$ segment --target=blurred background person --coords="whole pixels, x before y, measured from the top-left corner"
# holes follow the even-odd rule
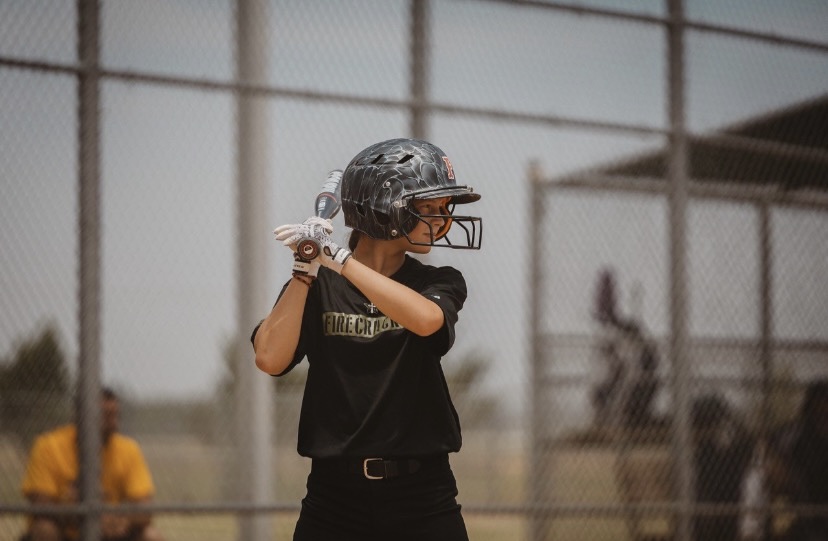
[[[696,503],[737,505],[741,500],[743,479],[752,458],[754,446],[749,435],[732,411],[728,403],[719,395],[712,394],[697,398],[692,405],[692,426],[693,432]],[[734,511],[721,513],[697,513],[693,522],[694,538],[698,541],[732,541],[739,538],[739,512]]]
[[[120,401],[112,389],[104,388],[101,394],[101,443],[101,485],[103,501],[108,504],[150,502],[154,494],[154,483],[140,447],[134,439],[119,433]],[[78,462],[77,428],[76,424],[69,424],[39,435],[32,446],[21,488],[25,497],[33,504],[68,504],[78,502],[79,467]],[[106,541],[163,541],[162,535],[151,525],[151,514],[121,514],[101,515],[101,534]],[[54,515],[38,514],[30,517],[28,528],[20,541],[69,541],[79,538],[79,518],[69,515]]]
[[[785,428],[776,436],[770,449],[772,465],[774,491],[794,505],[813,506],[828,505],[828,379],[819,379],[808,385],[797,419]],[[797,513],[785,537],[785,541],[828,541],[828,513],[808,511],[803,513]]]
[[[636,315],[623,316],[617,307],[615,277],[613,270],[605,268],[598,275],[592,318],[600,325],[597,340],[598,357],[601,361],[599,378],[591,393],[595,426],[604,427],[632,429],[641,428],[653,428],[658,420],[653,408],[659,385],[657,371],[659,360],[656,345],[647,335],[642,323]]]

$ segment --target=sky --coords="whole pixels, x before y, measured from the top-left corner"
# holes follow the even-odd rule
[[[227,93],[106,80],[102,87],[102,378],[139,398],[209,397],[224,372],[223,350],[236,329],[235,102]],[[667,221],[664,201],[648,197],[568,193],[551,194],[545,224],[530,224],[527,168],[535,160],[549,179],[661,147],[664,138],[443,114],[430,117],[428,138],[450,155],[460,182],[472,185],[484,198],[464,212],[484,216],[483,250],[476,252],[434,250],[427,261],[462,269],[471,294],[461,316],[453,355],[481,354],[491,361],[489,387],[517,408],[527,387],[529,260],[539,258],[547,276],[543,329],[561,334],[594,332],[590,311],[595,275],[605,265],[616,269],[624,308],[638,310],[649,331],[662,336],[669,330]],[[436,102],[666,129],[664,38],[661,28],[486,2],[432,0],[430,95]],[[71,360],[77,355],[77,233],[75,83],[71,75],[43,73],[0,65],[0,210],[0,306],[0,359],[45,324],[55,324]],[[404,1],[356,0],[341,3],[280,0],[269,4],[267,82],[289,88],[401,100],[407,96],[407,5]],[[369,143],[408,134],[408,116],[398,109],[279,98],[268,103],[268,218],[256,241],[267,247],[273,226],[304,219],[328,170],[342,167]],[[828,93],[828,55],[692,32],[687,37],[687,125],[699,134]],[[102,2],[102,63],[107,68],[226,81],[234,75],[231,1]],[[757,336],[757,213],[746,205],[707,204],[689,208],[690,331],[696,336]],[[774,214],[779,250],[776,331],[783,338],[828,340],[828,291],[821,285],[828,270],[827,215],[784,210]],[[74,1],[0,0],[0,57],[68,64],[74,62]],[[796,2],[688,0],[687,18],[826,42],[828,3],[802,0]],[[274,242],[267,256],[270,297],[260,299],[263,317],[288,274],[290,256]],[[662,16],[662,1],[606,1],[580,3]],[[527,246],[532,227],[543,227],[543,246]],[[634,289],[643,292],[637,306],[631,301]],[[341,215],[334,235],[345,234]]]

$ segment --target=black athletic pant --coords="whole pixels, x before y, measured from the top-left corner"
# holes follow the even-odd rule
[[[307,491],[293,537],[295,541],[469,541],[460,506],[456,501],[457,487],[447,456],[423,460],[416,472],[387,479],[372,480],[365,477],[358,467],[346,468],[340,463],[314,461],[307,483]]]

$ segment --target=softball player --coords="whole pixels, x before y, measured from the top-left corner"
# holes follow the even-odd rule
[[[426,265],[406,253],[425,254],[434,246],[479,250],[482,236],[481,218],[453,215],[454,205],[475,202],[481,197],[469,187],[457,184],[451,163],[444,152],[427,141],[396,139],[375,144],[358,153],[344,170],[341,188],[345,225],[352,229],[348,248],[337,246],[331,239],[333,229],[329,221],[314,216],[303,223],[279,226],[275,238],[294,251],[301,239],[314,238],[323,250],[310,264],[298,260],[271,313],[255,328],[252,338],[258,369],[276,376],[284,375],[307,356],[309,367],[299,423],[298,453],[313,460],[306,493],[294,534],[294,540],[464,540],[468,539],[448,455],[461,447],[460,424],[439,362],[455,342],[455,324],[467,294],[464,276],[455,268]]]

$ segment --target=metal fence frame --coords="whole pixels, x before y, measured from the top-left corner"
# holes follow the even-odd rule
[[[711,193],[695,185],[687,174],[687,141],[690,136],[685,126],[684,35],[689,31],[719,35],[828,54],[827,43],[686,20],[682,0],[665,0],[668,16],[659,17],[591,7],[578,3],[523,0],[477,0],[511,6],[515,9],[542,9],[662,27],[668,44],[667,81],[670,126],[666,130],[647,126],[438,103],[429,98],[429,0],[409,0],[411,18],[409,59],[410,95],[403,100],[373,98],[330,92],[302,91],[260,83],[260,66],[243,64],[244,57],[254,58],[265,45],[260,41],[243,41],[243,36],[266,37],[255,27],[257,10],[267,9],[264,1],[236,0],[238,46],[237,73],[231,81],[169,76],[149,72],[108,69],[100,65],[100,0],[77,0],[79,35],[77,64],[64,64],[0,56],[0,68],[76,76],[78,83],[78,169],[80,265],[78,278],[79,366],[78,413],[81,420],[82,503],[58,512],[80,513],[85,517],[82,538],[87,541],[98,538],[100,512],[128,512],[137,508],[112,508],[101,503],[97,481],[98,430],[88,430],[99,422],[97,399],[100,382],[100,105],[99,96],[101,81],[120,81],[233,94],[237,100],[239,141],[255,150],[238,164],[239,206],[254,209],[262,178],[254,157],[263,132],[250,118],[253,98],[276,98],[325,103],[353,104],[395,109],[409,112],[411,136],[427,138],[430,115],[445,115],[638,135],[662,135],[669,140],[670,179],[667,185],[630,184],[619,178],[583,178],[566,186],[548,183],[536,169],[529,173],[534,192],[532,212],[535,217],[543,216],[542,192],[553,189],[641,190],[669,197],[671,250],[671,330],[668,349],[675,368],[672,383],[676,400],[678,426],[673,441],[680,457],[680,500],[672,507],[679,515],[678,540],[690,540],[689,523],[692,490],[687,427],[688,397],[681,383],[688,378],[685,359],[687,347],[685,256],[685,209],[689,197],[750,199],[744,194],[723,187]],[[247,501],[205,505],[153,505],[136,507],[162,513],[237,513],[244,519],[260,514],[293,510],[297,507],[267,504],[267,488],[254,484]],[[537,525],[542,516],[602,511],[613,515],[623,511],[616,506],[542,506],[534,486],[524,506],[465,506],[467,513],[522,515],[532,518],[531,538],[538,541],[543,536]],[[240,264],[239,321],[247,321],[252,304],[244,301],[267,289],[261,276],[248,276],[249,264]],[[751,200],[761,209],[763,255],[767,253],[767,215],[770,204],[809,204],[828,209],[828,198],[804,201],[769,196]],[[535,327],[541,307],[531,305],[531,372],[537,371],[543,358],[541,332]],[[270,398],[253,382],[244,381],[242,412]],[[763,309],[762,342],[763,359],[776,346],[769,335],[770,314]],[[241,254],[248,254],[251,225],[240,220]],[[243,539],[261,539],[264,534],[259,526],[242,527]],[[530,285],[542,290],[543,276],[534,259]],[[250,464],[256,464],[263,455],[259,436],[251,446]],[[0,506],[0,513],[24,514],[33,510],[28,506]],[[267,434],[268,419],[258,418],[250,429]],[[796,148],[769,145],[770,152],[797,152]],[[544,390],[532,384],[533,405]],[[722,137],[723,144],[740,145],[739,138]],[[530,413],[532,427],[539,421],[539,413],[535,407]],[[532,442],[532,461],[537,460],[538,442]],[[763,272],[763,297],[770,285]]]
[[[669,305],[670,321],[667,350],[672,369],[669,382],[673,401],[674,421],[671,433],[671,449],[675,459],[674,476],[675,500],[667,505],[647,505],[643,512],[669,512],[675,517],[674,537],[678,541],[690,541],[693,537],[691,519],[702,506],[694,503],[694,486],[691,444],[689,383],[692,379],[689,368],[688,353],[691,346],[687,321],[687,288],[686,211],[689,199],[698,198],[737,201],[752,204],[759,212],[760,296],[760,336],[757,345],[761,367],[762,411],[767,412],[771,381],[771,362],[773,353],[780,345],[772,336],[772,290],[771,270],[773,249],[770,236],[770,211],[773,206],[805,207],[828,211],[828,197],[823,193],[809,193],[806,198],[771,192],[748,193],[724,179],[720,186],[702,185],[689,177],[689,141],[692,136],[685,125],[685,33],[689,30],[718,33],[732,37],[828,52],[826,44],[790,40],[769,35],[687,21],[683,15],[683,0],[667,0],[669,15],[667,19],[634,17],[636,21],[664,25],[667,39],[667,95],[669,126],[666,132],[667,176],[664,180],[614,177],[609,175],[578,175],[565,179],[547,179],[535,164],[530,167],[527,175],[530,186],[530,223],[543,224],[546,211],[544,204],[547,192],[562,191],[638,192],[666,197],[668,204],[669,239]],[[531,471],[543,471],[543,455],[548,445],[542,436],[544,415],[541,402],[550,378],[544,375],[544,369],[550,360],[542,345],[550,336],[541,331],[543,287],[544,275],[539,258],[531,258],[530,285],[533,291],[529,317],[531,350],[530,369],[530,405]],[[560,505],[532,512],[531,539],[538,541],[545,538],[546,520],[551,514],[566,512]],[[765,142],[760,142],[766,151],[789,156],[800,152],[814,155],[812,150]],[[543,487],[536,475],[528,479],[533,502],[543,501]],[[717,141],[724,147],[738,147],[748,142],[737,137],[720,135]],[[530,246],[542,246],[540,228],[534,228]],[[620,504],[611,508],[612,513],[634,512]],[[828,353],[828,343],[819,343],[815,347]],[[828,153],[817,152],[819,160],[828,160]]]

